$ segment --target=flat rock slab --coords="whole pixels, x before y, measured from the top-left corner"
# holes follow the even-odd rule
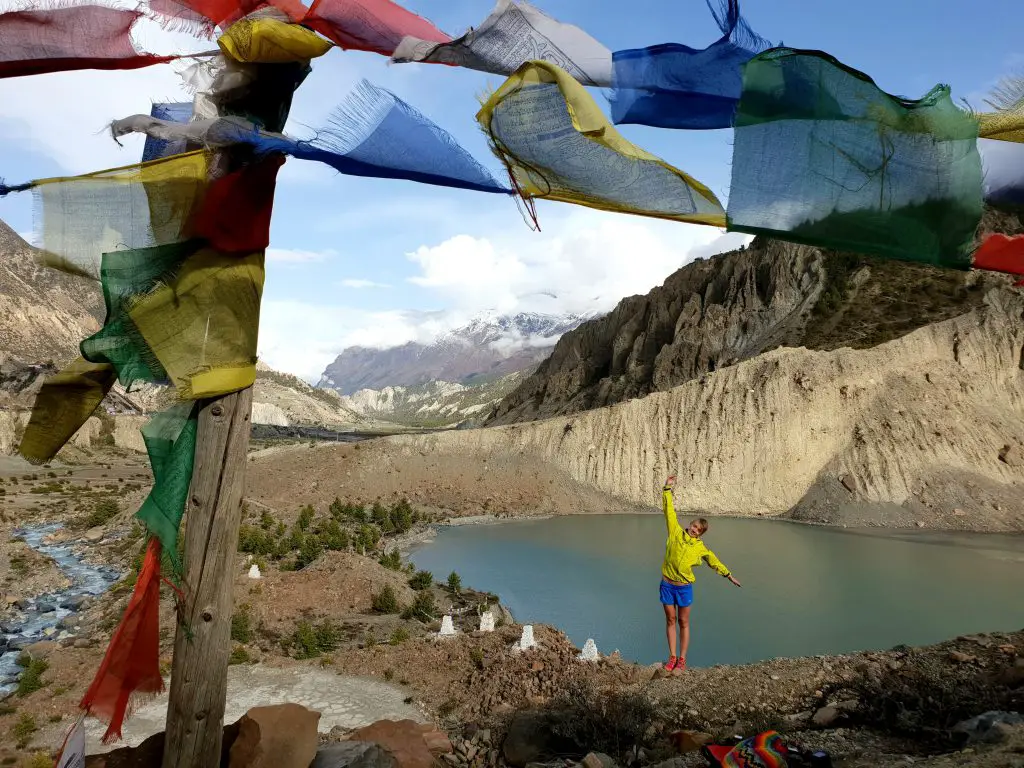
[[[371,678],[342,676],[327,670],[306,667],[274,668],[257,665],[237,665],[229,667],[225,723],[234,723],[252,707],[292,702],[320,712],[318,731],[325,734],[337,725],[347,729],[363,727],[382,719],[428,721],[425,716],[415,705],[403,703],[408,693],[399,687]],[[166,690],[159,697],[141,704],[123,726],[123,740],[111,745],[104,745],[100,742],[106,726],[92,719],[86,721],[87,752],[92,755],[124,746],[136,746],[149,736],[165,730],[168,695]]]

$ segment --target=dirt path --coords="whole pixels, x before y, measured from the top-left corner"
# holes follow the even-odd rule
[[[319,732],[327,733],[337,726],[347,729],[361,727],[381,719],[411,719],[427,723],[427,716],[413,704],[404,703],[409,694],[399,687],[368,677],[342,676],[332,671],[300,666],[276,668],[259,665],[241,665],[229,667],[227,706],[224,723],[236,722],[249,708],[288,702],[301,704],[321,713]],[[136,746],[149,736],[164,730],[169,694],[165,693],[140,707],[125,723],[122,742],[107,746],[100,742],[104,729],[103,723],[87,720],[87,741],[89,754],[104,752],[123,746]]]

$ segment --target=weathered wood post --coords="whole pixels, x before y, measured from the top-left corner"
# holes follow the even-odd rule
[[[185,516],[184,603],[179,619],[175,640],[162,768],[214,768],[220,764],[226,696],[236,554],[242,513],[245,469],[251,430],[252,387],[201,403],[200,407],[194,468]],[[236,95],[220,99],[220,115],[240,115],[259,122],[269,131],[282,131],[295,89],[308,71],[308,61],[285,64],[228,64],[230,68],[245,75],[248,84]],[[211,165],[220,173],[250,158],[251,151],[244,148],[225,148]]]

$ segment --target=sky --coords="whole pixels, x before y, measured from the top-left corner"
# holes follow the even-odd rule
[[[540,232],[531,231],[512,198],[400,181],[345,177],[320,164],[289,159],[278,179],[260,329],[259,355],[270,365],[314,381],[341,350],[353,344],[382,347],[432,339],[482,312],[535,312],[562,313],[608,311],[623,297],[650,291],[686,262],[735,247],[743,238],[712,228],[595,211],[566,204],[538,201]],[[740,6],[752,29],[776,44],[827,51],[844,63],[869,74],[886,92],[917,99],[938,82],[950,85],[954,96],[980,108],[985,94],[1003,75],[1024,72],[1024,48],[1019,44],[1024,15],[1020,0],[935,0],[861,0],[856,4],[827,0],[744,0]],[[152,102],[190,100],[177,73],[180,63],[127,72],[86,71],[0,80],[0,177],[11,183],[52,176],[80,174],[139,161],[143,141],[134,136],[115,144],[105,129],[111,120],[148,111]],[[313,63],[313,71],[296,95],[286,132],[303,137],[320,125],[362,78],[392,91],[442,127],[500,179],[503,175],[474,119],[481,95],[501,84],[502,77],[438,65],[392,64],[380,55],[335,49]],[[704,0],[534,0],[533,4],[560,21],[577,24],[613,51],[673,41],[703,48],[719,36]],[[618,126],[628,139],[707,184],[724,202],[729,194],[731,131],[671,131],[638,126]],[[483,20],[493,7],[493,0],[404,0],[403,4],[454,36]],[[144,23],[137,31],[138,42],[149,51],[163,53],[209,51],[211,43]],[[0,218],[34,243],[31,193],[0,198]],[[608,111],[604,92],[591,88],[591,94]]]

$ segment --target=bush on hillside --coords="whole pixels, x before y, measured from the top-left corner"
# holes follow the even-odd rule
[[[433,576],[431,572],[425,570],[421,570],[416,572],[414,576],[408,581],[410,587],[418,591],[427,589],[433,584]]]
[[[402,618],[408,620],[413,618],[425,623],[432,621],[436,619],[437,609],[433,594],[425,590],[417,593],[412,604],[405,609],[402,613]]]
[[[402,571],[402,562],[400,552],[396,549],[394,549],[381,555],[378,562],[383,566],[394,571]]]
[[[371,604],[373,612],[384,614],[391,614],[398,613],[401,609],[397,596],[393,588],[389,585],[385,585],[380,591],[372,596]]]

